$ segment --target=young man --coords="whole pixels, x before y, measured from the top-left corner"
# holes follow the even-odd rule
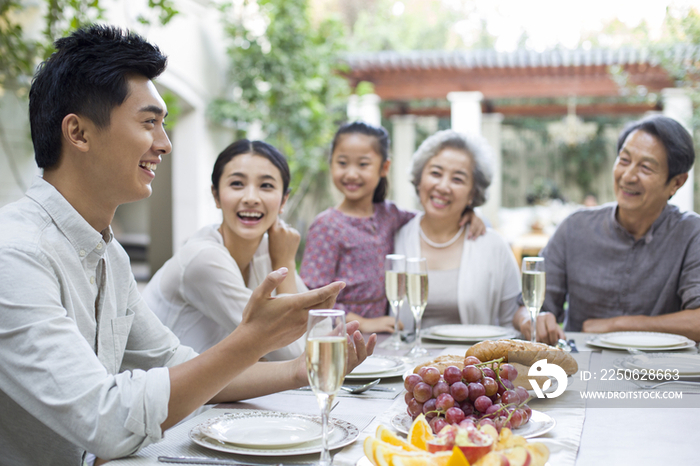
[[[149,310],[138,293],[125,251],[112,238],[110,224],[118,205],[149,197],[158,162],[172,149],[163,125],[168,110],[151,81],[164,70],[166,59],[159,50],[139,37],[108,26],[92,26],[56,42],[57,51],[39,69],[30,92],[30,121],[37,163],[44,171],[21,200],[0,209],[0,432],[0,464],[80,465],[86,451],[103,458],[123,457],[162,437],[163,432],[203,404],[257,396],[306,384],[304,357],[282,363],[256,363],[262,355],[297,340],[306,330],[307,308],[331,307],[343,284],[338,282],[316,291],[272,299],[270,294],[288,272],[284,268],[274,272],[253,293],[240,326],[219,344],[199,356],[180,342]],[[371,336],[366,345],[354,324],[349,324],[349,370],[371,353],[377,336]]]
[[[561,224],[541,254],[546,259],[547,287],[543,311],[549,311],[538,318],[538,337],[553,344],[560,331],[554,319],[564,320],[563,302],[569,301],[566,330],[600,333],[618,331],[653,331],[680,334],[697,341],[700,337],[700,216],[691,211],[683,213],[667,202],[688,179],[688,172],[695,161],[692,137],[677,121],[662,116],[654,116],[631,124],[621,134],[618,141],[618,155],[613,169],[614,187],[617,202],[575,212]],[[530,326],[523,311],[520,316],[521,331],[529,336]]]

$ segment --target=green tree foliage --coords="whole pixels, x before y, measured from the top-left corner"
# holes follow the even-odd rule
[[[694,104],[693,126],[697,128],[700,124],[700,11],[694,7],[687,7],[686,9],[674,11],[669,8],[665,20],[665,26],[668,38],[658,47],[658,54],[664,67],[676,82],[676,86],[687,90]]]
[[[454,0],[448,2],[441,0],[312,0],[317,16],[334,14],[341,17],[347,36],[348,49],[353,52],[430,50],[486,49],[494,47],[495,37],[488,32],[486,20],[478,10],[476,3],[471,0]]]
[[[54,51],[53,44],[55,40],[80,27],[101,20],[103,16],[105,0],[66,0],[43,0],[28,5],[22,0],[0,0],[0,93],[7,87],[12,88],[21,96],[26,94],[36,66]],[[148,7],[159,14],[160,24],[166,24],[177,12],[174,8],[172,0],[148,0]],[[30,7],[43,9],[43,15],[40,34],[31,34],[25,30],[27,26],[26,10]],[[142,17],[138,20],[144,24],[150,21]]]
[[[328,147],[337,125],[344,117],[344,108],[349,91],[347,83],[339,74],[343,35],[342,29],[337,21],[325,20],[314,26],[309,18],[307,0],[245,0],[242,4],[224,6],[226,32],[231,41],[228,53],[231,60],[229,75],[230,89],[227,98],[217,99],[211,106],[211,114],[215,120],[234,125],[242,137],[253,122],[260,122],[267,141],[280,149],[287,155],[292,173],[292,187],[296,192],[295,197],[302,198],[317,174],[324,170]]]

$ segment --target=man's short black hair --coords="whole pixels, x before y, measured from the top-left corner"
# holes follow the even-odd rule
[[[75,31],[67,37],[59,39],[54,43],[56,50],[39,68],[34,78],[29,95],[29,111],[32,139],[34,146],[36,163],[41,168],[50,168],[58,163],[61,151],[62,135],[61,125],[65,116],[72,113],[87,117],[101,128],[109,126],[111,111],[125,101],[129,92],[127,80],[128,76],[139,75],[152,80],[163,72],[166,66],[166,57],[158,48],[137,35],[113,26],[103,25],[93,25]]]
[[[668,170],[669,172],[667,182],[677,175],[689,172],[693,165],[695,157],[693,141],[691,136],[687,130],[678,122],[671,118],[659,115],[655,115],[647,118],[630,123],[622,132],[619,137],[617,147],[618,155],[621,150],[627,137],[636,130],[640,130],[657,137],[664,147],[667,154]]]

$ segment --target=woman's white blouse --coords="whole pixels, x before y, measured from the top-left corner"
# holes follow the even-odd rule
[[[516,261],[511,249],[498,232],[488,228],[485,234],[474,240],[465,239],[458,273],[457,288],[457,310],[461,324],[480,324],[512,327],[512,319],[518,307],[516,298],[521,291],[520,276]],[[395,252],[410,257],[421,257],[419,233],[420,224],[423,214],[421,213],[400,229],[395,238]]]
[[[155,274],[143,292],[143,297],[151,309],[180,339],[183,344],[190,346],[200,353],[220,342],[240,324],[244,309],[252,294],[252,290],[259,285],[272,270],[268,247],[268,236],[265,234],[251,262],[249,279],[247,287],[237,264],[224,244],[217,224],[202,228]],[[304,336],[290,345],[267,354],[265,358],[272,361],[289,360],[298,356],[304,351]],[[308,290],[300,278],[296,276],[297,288],[299,292]]]

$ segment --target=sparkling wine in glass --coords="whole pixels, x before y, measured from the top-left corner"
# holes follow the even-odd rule
[[[545,265],[544,258],[540,257],[527,257],[522,259],[522,291],[523,301],[530,314],[531,322],[531,342],[537,342],[536,329],[537,317],[544,302],[546,285],[545,274]]]
[[[306,349],[306,361],[308,380],[320,406],[322,422],[322,450],[319,465],[328,466],[332,464],[328,443],[328,428],[330,407],[345,377],[347,358],[347,343],[345,314],[344,310],[310,310],[308,315]]]
[[[401,349],[403,345],[400,338],[399,321],[399,312],[406,296],[406,256],[397,254],[390,254],[385,257],[385,289],[390,308],[395,320],[394,332],[385,347],[396,350]]]
[[[428,277],[427,260],[424,258],[408,258],[406,261],[406,281],[408,301],[415,320],[415,326],[416,336],[413,348],[409,351],[409,356],[414,357],[421,357],[428,353],[426,349],[421,346],[421,335],[420,335],[422,316],[428,301]]]

